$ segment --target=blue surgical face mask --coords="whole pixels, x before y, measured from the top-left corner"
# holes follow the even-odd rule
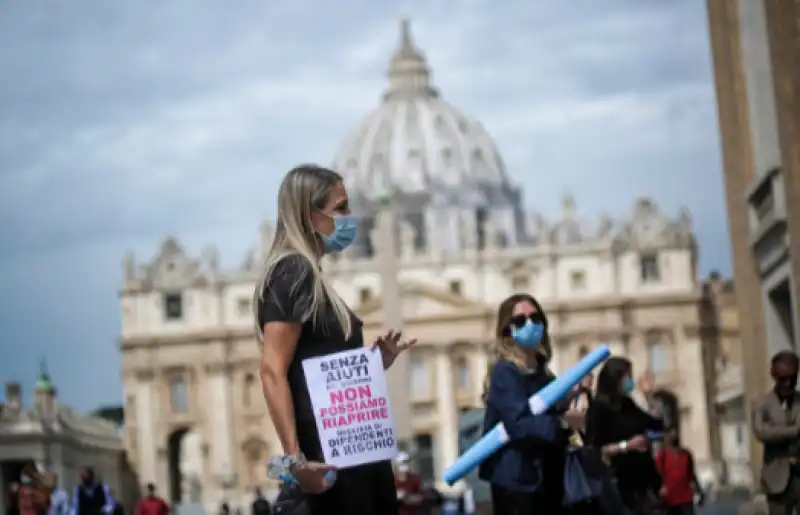
[[[520,327],[512,327],[511,336],[520,346],[527,348],[534,348],[540,343],[544,335],[544,325],[540,323],[534,323],[530,318]]]
[[[31,483],[32,481],[30,477],[26,475],[21,475],[20,482],[23,484],[27,485]]]
[[[622,387],[622,393],[626,395],[627,395],[633,392],[635,388],[635,385],[633,380],[629,375],[624,381]]]
[[[342,251],[352,244],[356,237],[358,228],[357,219],[351,215],[333,215],[334,229],[330,235],[320,235],[323,243],[323,248],[326,253],[333,253]]]

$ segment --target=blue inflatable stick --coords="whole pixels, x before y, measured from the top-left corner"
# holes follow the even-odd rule
[[[529,403],[532,413],[536,415],[543,413],[556,403],[562,399],[590,372],[610,356],[610,351],[607,345],[602,345],[587,355],[576,364],[530,398]],[[444,472],[444,481],[451,486],[488,458],[509,441],[508,434],[502,424],[497,424],[469,449],[457,459],[455,463]]]

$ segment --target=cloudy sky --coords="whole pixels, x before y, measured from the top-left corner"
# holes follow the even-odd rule
[[[694,0],[648,2],[615,0],[558,2],[468,0],[399,2],[299,0],[289,2],[190,0],[119,2],[76,0],[69,2],[1,2],[0,11],[0,277],[4,293],[0,298],[0,379],[23,381],[29,397],[40,357],[45,356],[64,399],[82,409],[120,400],[117,290],[121,280],[121,256],[131,248],[142,261],[151,257],[165,234],[175,233],[192,253],[209,243],[218,243],[226,265],[234,266],[257,239],[258,222],[273,215],[276,189],[281,175],[298,161],[329,163],[343,137],[380,101],[389,57],[398,40],[398,19],[410,16],[415,40],[426,53],[444,98],[480,120],[496,139],[515,180],[526,186],[528,206],[554,217],[562,194],[571,191],[585,217],[626,214],[637,196],[651,196],[669,213],[689,207],[701,246],[703,274],[712,269],[730,270],[716,119],[704,3]]]

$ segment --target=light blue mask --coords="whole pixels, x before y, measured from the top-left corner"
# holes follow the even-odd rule
[[[31,483],[32,481],[30,477],[26,475],[21,475],[20,480],[21,483],[27,485]]]
[[[544,335],[544,325],[540,323],[535,323],[531,320],[529,318],[522,327],[513,327],[511,334],[513,339],[521,346],[527,348],[534,348],[540,343]]]
[[[634,381],[631,377],[627,377],[623,383],[622,388],[622,393],[626,395],[628,395],[634,391],[635,387]]]
[[[333,217],[334,229],[332,233],[328,236],[320,235],[323,243],[323,248],[326,253],[333,253],[342,251],[352,244],[356,237],[358,228],[357,219],[351,215],[337,215]]]

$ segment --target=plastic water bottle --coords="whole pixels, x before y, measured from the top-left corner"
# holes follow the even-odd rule
[[[291,484],[298,484],[298,482],[290,472],[283,464],[283,460],[281,456],[272,456],[268,462],[267,467],[267,473],[268,477]],[[336,473],[333,471],[328,471],[325,476],[325,480],[332,484],[336,479]]]
[[[267,467],[267,474],[269,478],[292,484],[297,484],[296,480],[283,464],[283,460],[281,456],[272,456],[268,462]]]

